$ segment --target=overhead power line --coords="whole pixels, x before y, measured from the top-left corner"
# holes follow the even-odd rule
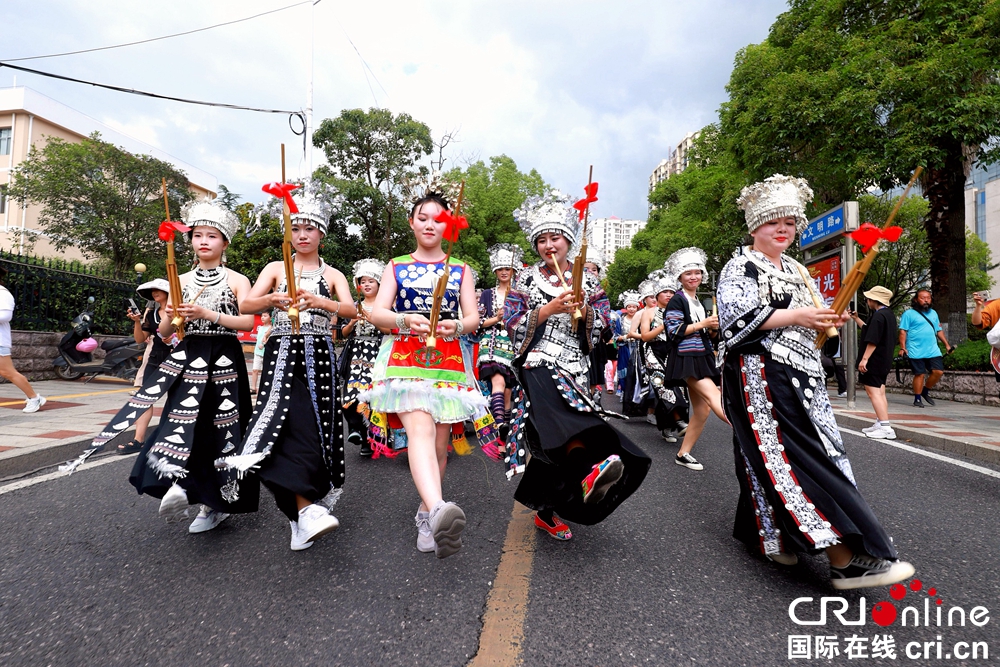
[[[88,85],[130,94],[190,104],[239,110],[267,113],[299,115],[304,113],[300,110],[287,110],[260,108],[176,97],[105,84],[75,78],[16,65],[12,65],[6,62],[0,62],[0,68],[4,67],[55,79]]]
[[[121,44],[60,53],[5,59],[4,63],[16,62],[39,59],[60,57],[95,52],[143,44],[201,32],[246,21],[263,16],[279,12],[305,4],[310,4],[314,0],[303,0],[296,3],[250,16],[201,28],[163,36]]]

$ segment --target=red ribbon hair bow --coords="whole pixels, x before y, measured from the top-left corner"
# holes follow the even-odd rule
[[[862,253],[866,253],[878,240],[885,240],[891,242],[897,242],[904,230],[898,226],[892,226],[883,230],[869,222],[865,222],[855,231],[846,235],[850,237],[861,246]]]
[[[191,228],[179,222],[167,220],[161,223],[158,229],[158,235],[160,239],[166,242],[171,242],[174,238],[174,232],[180,232],[182,233],[190,231]]]
[[[438,222],[443,222],[447,224],[444,232],[443,237],[453,243],[458,241],[460,231],[469,227],[467,219],[463,216],[454,216],[449,210],[443,210],[434,218]]]
[[[287,203],[290,213],[299,213],[291,194],[292,192],[300,187],[297,185],[286,183],[271,182],[262,186],[262,191],[268,193],[277,198],[282,199]]]
[[[593,182],[585,186],[586,197],[574,203],[573,207],[579,211],[579,219],[583,220],[589,205],[597,201],[598,201],[597,193],[598,189],[598,182]]]

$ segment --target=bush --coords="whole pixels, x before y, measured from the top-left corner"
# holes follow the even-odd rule
[[[954,347],[952,354],[944,356],[944,365],[947,370],[970,371],[990,371],[992,367],[990,363],[991,345],[985,340],[968,340]]]

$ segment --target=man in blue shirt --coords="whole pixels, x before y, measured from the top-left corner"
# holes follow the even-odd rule
[[[936,339],[940,339],[949,353],[953,350],[940,327],[938,314],[931,308],[932,296],[928,289],[919,289],[911,304],[911,308],[903,313],[898,326],[899,332],[900,354],[907,357],[914,374],[913,382],[914,406],[924,408],[923,400],[933,407],[934,403],[928,392],[942,378],[944,369],[941,352]]]

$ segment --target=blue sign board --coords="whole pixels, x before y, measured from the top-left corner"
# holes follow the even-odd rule
[[[827,241],[846,232],[846,218],[843,204],[810,221],[800,235],[800,249],[805,249]]]

